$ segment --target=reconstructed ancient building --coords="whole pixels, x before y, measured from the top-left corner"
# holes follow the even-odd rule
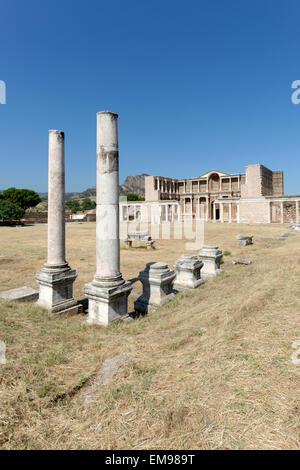
[[[145,176],[145,203],[122,203],[122,220],[143,220],[147,219],[153,223],[158,223],[171,221],[203,218],[207,221],[212,221],[246,223],[299,222],[299,206],[300,196],[284,196],[283,177],[283,171],[273,171],[260,164],[246,166],[246,173],[230,174],[216,170],[212,170],[196,178],[183,179],[181,180],[157,176]]]

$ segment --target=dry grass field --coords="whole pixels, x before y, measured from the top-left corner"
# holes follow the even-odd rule
[[[81,326],[85,314],[69,317],[50,315],[31,304],[0,303],[0,339],[6,343],[6,365],[0,365],[0,448],[5,449],[300,449],[300,367],[291,363],[292,342],[300,337],[300,233],[279,243],[275,237],[288,230],[287,226],[251,226],[219,224],[207,224],[205,228],[205,243],[214,244],[232,253],[224,258],[224,273],[195,290],[177,295],[172,301],[156,311],[134,321],[115,324],[108,328]],[[37,288],[34,277],[46,259],[46,225],[28,227],[0,227],[0,291],[24,285]],[[83,285],[92,280],[95,269],[95,223],[77,224],[67,224],[67,259],[78,275],[75,285],[75,298],[83,299]],[[138,246],[128,251],[121,245],[121,269],[125,279],[134,279],[148,261],[165,261],[171,266],[184,250],[184,240],[158,240],[153,252]],[[86,405],[82,400],[81,388],[87,387],[105,360],[122,353],[129,353],[133,359]],[[238,232],[254,234],[254,246],[237,247],[235,237]],[[252,262],[250,266],[232,265],[232,259],[245,254]],[[134,292],[130,297],[130,311],[137,294],[141,291],[140,282],[134,282]]]

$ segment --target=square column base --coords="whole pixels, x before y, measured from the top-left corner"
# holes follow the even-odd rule
[[[50,313],[64,314],[62,313],[75,314],[79,312],[79,306],[73,296],[73,284],[77,276],[76,271],[67,266],[66,268],[60,271],[45,266],[42,270],[36,273],[36,280],[39,284],[39,298],[37,302],[37,305],[47,309]]]
[[[116,321],[126,319],[128,316],[128,297],[132,289],[132,286],[130,282],[125,282],[125,283],[117,287],[106,288],[97,286],[92,283],[85,286],[84,291],[85,294],[88,299],[88,317],[83,323],[87,325],[97,324],[98,325],[107,326]]]
[[[173,291],[173,282],[176,275],[165,263],[158,262],[156,263],[148,263],[145,270],[139,273],[139,279],[143,285],[143,293],[134,303],[134,308],[137,313],[145,314],[149,311],[152,311],[163,305],[167,302],[174,298],[175,294]]]
[[[205,282],[201,277],[201,270],[203,266],[203,262],[199,260],[198,256],[188,254],[184,254],[175,262],[174,266],[177,276],[176,280],[174,283],[174,289],[177,291],[184,291],[197,288]]]
[[[220,267],[220,264],[223,253],[222,251],[218,249],[218,246],[205,245],[199,253],[199,258],[203,263],[203,267],[201,273],[201,278],[205,279],[216,276],[224,272]]]

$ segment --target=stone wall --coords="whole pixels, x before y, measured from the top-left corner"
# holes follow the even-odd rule
[[[274,171],[272,176],[273,184],[273,195],[276,196],[281,196],[284,194],[283,175],[283,171]]]
[[[259,201],[255,200],[251,201],[251,200],[244,201],[240,200],[239,203],[239,215],[240,223],[248,223],[252,224],[259,223],[269,223],[269,203],[263,200]]]
[[[245,183],[241,185],[241,197],[256,197],[261,195],[261,178],[260,165],[250,165],[246,167],[246,178]]]
[[[153,176],[145,176],[145,200],[148,201],[155,201],[160,199],[160,190],[159,192],[156,188],[155,190],[155,177]]]

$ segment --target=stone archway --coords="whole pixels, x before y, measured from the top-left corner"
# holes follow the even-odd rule
[[[216,173],[212,173],[209,178],[208,186],[209,188],[209,192],[218,192],[220,189],[220,178],[218,174]]]

